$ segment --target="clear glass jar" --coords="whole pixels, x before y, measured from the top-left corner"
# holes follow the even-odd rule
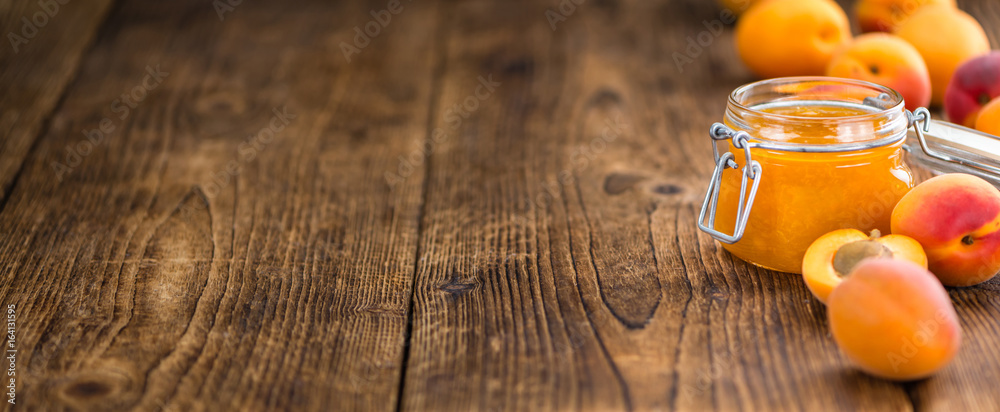
[[[724,124],[713,125],[711,133],[716,145],[716,172],[702,208],[698,226],[722,242],[725,249],[750,263],[784,272],[801,273],[802,259],[807,248],[819,236],[836,229],[853,228],[865,231],[876,229],[889,234],[891,212],[898,200],[914,186],[914,178],[904,161],[902,148],[912,116],[905,110],[902,97],[892,89],[867,82],[820,77],[771,79],[742,86],[730,94]]]

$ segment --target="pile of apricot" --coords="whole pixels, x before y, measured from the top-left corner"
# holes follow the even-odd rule
[[[805,283],[818,300],[826,304],[832,335],[844,354],[863,370],[876,376],[896,380],[911,380],[927,377],[944,367],[954,358],[961,344],[961,328],[945,286],[966,287],[988,281],[1000,271],[1000,190],[979,177],[957,173],[937,176],[922,183],[910,191],[895,205],[891,217],[891,234],[883,236],[876,230],[869,234],[853,229],[844,229],[831,232],[817,239],[806,252],[802,270]]]
[[[853,9],[855,21],[862,34],[854,37],[847,13],[834,0],[719,0],[723,7],[739,16],[735,32],[735,43],[738,54],[750,70],[762,78],[793,76],[830,76],[863,80],[893,88],[903,96],[907,110],[930,106],[943,106],[950,121],[993,134],[1000,134],[1000,52],[990,53],[991,47],[987,34],[975,18],[957,7],[955,0],[855,0]]]

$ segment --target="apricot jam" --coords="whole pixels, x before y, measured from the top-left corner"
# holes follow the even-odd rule
[[[902,147],[908,124],[902,98],[890,89],[869,83],[827,78],[783,78],[754,83],[740,88],[731,94],[724,123],[733,133],[744,131],[750,136],[738,146],[731,137],[726,143],[717,142],[720,153],[731,152],[732,163],[721,172],[714,229],[726,234],[737,233],[741,186],[746,176],[748,187],[742,201],[749,201],[752,184],[759,184],[752,204],[746,208],[746,225],[741,237],[731,244],[722,239],[724,249],[745,260],[765,268],[800,274],[805,251],[814,240],[833,229],[852,228],[867,232],[874,228],[889,234],[891,212],[898,200],[914,186],[914,179],[904,161]],[[759,164],[759,175],[747,176],[745,151],[742,146],[748,146],[752,161]]]

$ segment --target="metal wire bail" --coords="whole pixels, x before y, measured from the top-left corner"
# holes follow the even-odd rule
[[[710,132],[716,164],[708,189],[699,214],[698,225],[700,229],[722,243],[733,244],[741,240],[745,232],[748,220],[761,178],[762,172],[760,163],[752,159],[751,150],[750,135],[743,131],[735,131],[721,123],[715,123],[710,127]],[[726,167],[739,169],[739,165],[735,161],[736,156],[728,151],[720,156],[716,142],[720,140],[731,140],[734,147],[743,150],[745,159],[738,206],[736,222],[733,234],[725,234],[715,228],[715,221],[721,184],[722,174]],[[747,186],[752,179],[749,196],[747,196]],[[706,214],[709,220],[706,225]]]
[[[912,112],[906,111],[908,118],[909,124],[914,130],[921,148],[928,156],[940,160],[979,170],[996,176],[1000,176],[1000,167],[971,160],[959,157],[933,150],[928,145],[925,133],[930,133],[931,116],[927,108],[921,107]]]

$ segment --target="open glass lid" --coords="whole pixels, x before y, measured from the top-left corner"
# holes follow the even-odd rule
[[[1000,137],[988,134],[952,123],[938,120],[930,120],[929,112],[922,108],[915,111],[911,119],[912,128],[909,130],[904,149],[908,151],[915,162],[939,173],[950,173],[957,172],[973,174],[981,177],[1000,187]]]

